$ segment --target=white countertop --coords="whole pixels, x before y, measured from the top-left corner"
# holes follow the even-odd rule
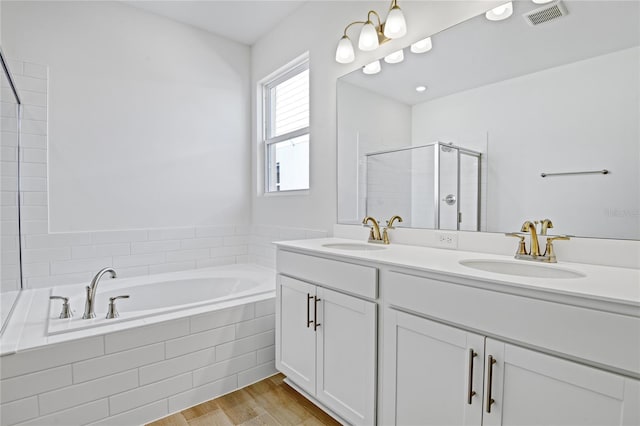
[[[364,241],[338,238],[324,238],[275,242],[279,248],[316,253],[333,257],[337,259],[353,259],[392,266],[407,268],[428,272],[433,272],[459,278],[466,278],[494,284],[549,293],[617,304],[624,308],[620,312],[640,316],[640,269],[623,268],[564,262],[560,261],[556,264],[546,264],[524,260],[516,260],[510,256],[396,244],[384,245],[370,244],[376,247],[385,247],[381,250],[348,250],[324,247],[325,244],[348,243],[357,243],[368,244]],[[585,276],[576,278],[541,278],[498,273],[479,270],[462,265],[458,262],[466,259],[521,262],[538,264],[543,267],[569,269]]]

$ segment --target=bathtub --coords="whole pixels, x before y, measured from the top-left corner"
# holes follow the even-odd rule
[[[60,319],[61,300],[49,300],[47,325],[47,335],[54,335],[93,328],[108,327],[120,323],[161,316],[166,320],[167,314],[179,312],[189,313],[195,308],[204,307],[208,310],[222,304],[228,307],[230,301],[240,301],[249,297],[274,293],[275,289],[275,277],[273,271],[253,265],[230,265],[226,266],[139,277],[111,279],[107,273],[99,282],[96,294],[95,307],[96,319],[82,319],[86,297],[85,285],[61,286],[52,288],[49,295],[68,297],[73,314],[71,319]],[[119,317],[107,319],[106,315],[110,298],[127,294],[129,298],[117,299],[116,304]]]

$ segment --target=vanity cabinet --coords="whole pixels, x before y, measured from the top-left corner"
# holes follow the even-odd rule
[[[279,252],[278,257],[276,332],[276,367],[296,386],[317,402],[350,423],[356,425],[375,425],[376,399],[376,355],[377,303],[366,299],[377,294],[377,272],[374,268],[294,253]]]

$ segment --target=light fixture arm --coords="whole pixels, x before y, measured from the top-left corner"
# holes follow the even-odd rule
[[[367,22],[371,22],[370,16],[373,14],[375,15],[378,21],[378,28],[376,29],[382,30],[382,25],[383,25],[379,15],[375,10],[370,10],[367,15]]]
[[[366,22],[364,21],[354,21],[347,25],[344,30],[344,36],[347,36],[347,32],[350,27],[357,24],[366,24]]]

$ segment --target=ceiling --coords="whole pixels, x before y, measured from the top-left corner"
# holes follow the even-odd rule
[[[307,0],[300,0],[195,0],[126,0],[122,3],[144,10],[202,29],[220,36],[248,45],[252,45]]]
[[[420,103],[466,90],[635,46],[640,43],[640,1],[584,1],[564,0],[569,15],[534,27],[528,25],[521,15],[541,6],[529,2],[514,2],[514,15],[505,21],[490,22],[482,15],[432,36],[433,50],[423,54],[412,54],[405,49],[405,61],[399,64],[387,64],[381,61],[382,71],[375,75],[365,75],[359,69],[340,79],[409,105]],[[414,88],[419,85],[425,85],[429,89],[419,94]]]

